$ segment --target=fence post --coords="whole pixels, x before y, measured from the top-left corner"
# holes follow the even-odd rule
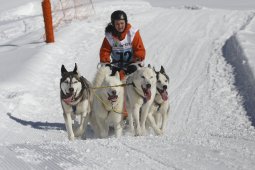
[[[45,26],[46,41],[47,43],[51,43],[54,42],[54,34],[52,21],[51,6],[50,0],[43,0],[42,4],[43,14]]]

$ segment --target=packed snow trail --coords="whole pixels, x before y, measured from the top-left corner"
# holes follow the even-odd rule
[[[4,80],[0,85],[2,90],[0,97],[1,114],[0,138],[2,142],[0,146],[0,153],[6,153],[0,156],[0,169],[121,169],[240,169],[251,169],[255,164],[255,132],[242,105],[242,101],[234,84],[233,68],[226,61],[222,53],[222,49],[226,41],[233,35],[248,24],[255,15],[249,11],[236,11],[204,9],[189,10],[193,8],[171,9],[155,8],[144,2],[126,1],[116,2],[101,2],[95,4],[96,15],[82,21],[77,21],[63,27],[56,32],[56,43],[48,45],[39,43],[32,46],[23,46],[9,50],[5,48],[2,53],[12,57],[4,62],[11,65],[7,75],[0,73]],[[98,53],[104,36],[104,29],[112,11],[121,8],[127,12],[132,25],[139,28],[147,51],[146,64],[153,64],[158,70],[162,64],[170,77],[170,89],[171,107],[168,130],[164,136],[158,137],[152,133],[142,137],[133,137],[127,134],[119,139],[112,137],[105,139],[94,139],[89,128],[87,141],[78,139],[72,142],[68,141],[66,132],[63,130],[64,124],[59,98],[59,89],[60,69],[62,64],[66,65],[68,70],[72,70],[76,61],[81,74],[91,81],[96,71],[96,66],[99,61]],[[24,39],[32,41],[35,36],[40,30],[34,32],[14,35],[7,41],[14,44]],[[17,62],[16,56],[22,53],[28,54]],[[30,24],[38,26],[38,21],[32,19]]]

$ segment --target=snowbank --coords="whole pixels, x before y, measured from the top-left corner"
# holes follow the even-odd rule
[[[235,84],[239,92],[242,97],[244,106],[247,113],[251,121],[253,126],[255,126],[255,111],[254,113],[255,107],[255,60],[254,56],[255,52],[255,19],[253,18],[244,28],[227,40],[225,45],[223,47],[223,54],[226,59],[234,68]]]

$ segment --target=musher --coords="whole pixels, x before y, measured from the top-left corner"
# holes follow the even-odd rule
[[[100,51],[100,64],[110,64],[114,75],[116,71],[120,71],[120,79],[123,80],[125,75],[133,73],[137,68],[137,64],[141,64],[145,58],[145,50],[142,39],[140,35],[139,30],[132,27],[128,21],[127,16],[125,12],[121,10],[116,10],[111,15],[111,22],[106,26],[105,31],[105,37],[102,44]]]

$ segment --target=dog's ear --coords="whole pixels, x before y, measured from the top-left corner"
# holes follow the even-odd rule
[[[161,66],[160,73],[164,74],[165,72],[165,70],[163,66]]]
[[[153,71],[156,73],[155,67],[153,67]]]
[[[63,64],[61,67],[61,75],[62,75],[67,72],[68,72]]]
[[[77,64],[75,62],[75,66],[73,72],[73,73],[77,74]]]
[[[75,63],[75,67],[74,68],[73,73],[79,75],[79,73],[77,63]]]
[[[120,76],[118,71],[117,70],[114,76],[119,79],[120,79]]]

